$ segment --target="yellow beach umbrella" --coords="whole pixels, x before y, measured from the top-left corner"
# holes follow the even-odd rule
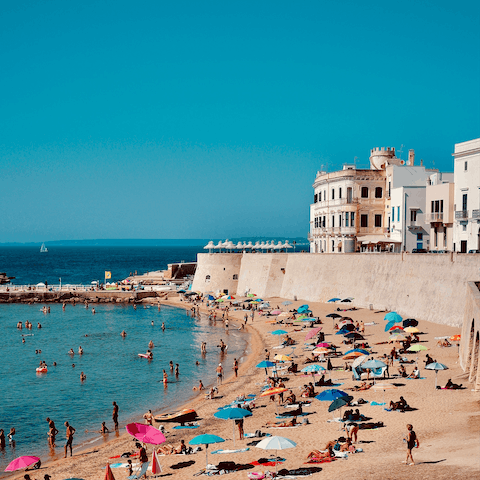
[[[291,358],[289,356],[281,354],[276,354],[274,358],[275,360],[284,362],[291,361]]]
[[[410,327],[405,328],[404,331],[408,333],[418,333],[421,331],[418,328],[410,326]]]

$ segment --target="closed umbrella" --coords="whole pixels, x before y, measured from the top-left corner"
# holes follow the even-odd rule
[[[208,447],[210,444],[221,443],[226,441],[222,438],[218,436],[210,434],[202,434],[204,435],[199,435],[190,440],[189,443],[191,445],[205,445],[206,449],[206,464],[208,468]]]
[[[437,362],[433,362],[429,364],[424,368],[431,370],[435,370],[435,389],[437,386],[437,375],[439,370],[447,370],[448,368],[447,366],[441,363]]]
[[[214,413],[214,417],[225,420],[233,420],[233,435],[234,447],[235,445],[235,420],[242,419],[253,415],[250,411],[240,408],[226,408]]]
[[[259,442],[255,447],[267,450],[275,450],[275,457],[277,456],[277,451],[296,447],[296,443],[286,438],[277,436],[271,436],[273,437],[268,437]],[[277,463],[275,458],[275,476],[277,472]]]
[[[317,327],[315,328],[314,328],[308,332],[305,338],[305,342],[306,341],[316,336],[322,329],[322,327]]]
[[[157,453],[155,449],[153,449],[152,462],[152,467],[151,465],[152,471],[152,472],[154,475],[158,474],[162,472],[162,470],[158,457]]]
[[[105,475],[104,480],[115,480],[115,478],[112,471],[110,467],[110,464],[107,464],[106,467]]]

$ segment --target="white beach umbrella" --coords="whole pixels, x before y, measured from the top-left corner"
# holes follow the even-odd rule
[[[208,244],[203,247],[204,249],[208,249],[209,251],[210,253],[211,251],[211,250],[215,248],[215,246],[213,242],[214,241],[209,241]]]
[[[283,248],[282,242],[280,241],[273,247],[277,250],[279,250]]]
[[[287,240],[286,239],[284,247],[288,249],[289,248],[293,248],[293,246],[289,244],[289,241]]]
[[[275,457],[277,457],[277,451],[296,447],[297,444],[291,440],[284,437],[276,436],[272,436],[264,439],[259,442],[255,447],[267,450],[275,450]],[[277,463],[275,458],[275,469],[277,473]]]
[[[260,247],[262,250],[265,249],[265,243],[263,240],[260,244]]]
[[[236,246],[235,248],[238,250],[242,250],[243,248],[242,242],[239,241]]]

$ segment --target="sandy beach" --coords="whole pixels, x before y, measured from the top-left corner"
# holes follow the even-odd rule
[[[328,463],[306,465],[308,453],[314,449],[324,449],[327,442],[345,435],[339,422],[329,422],[333,415],[328,410],[329,403],[313,399],[310,407],[304,409],[309,423],[293,428],[264,428],[267,422],[277,421],[274,403],[267,398],[257,397],[252,417],[245,419],[245,432],[252,433],[259,430],[288,438],[297,443],[297,447],[277,452],[286,461],[277,468],[295,469],[310,466],[322,468],[313,478],[360,479],[480,478],[480,403],[477,395],[472,392],[459,365],[456,346],[444,348],[438,346],[435,337],[459,334],[460,329],[418,320],[422,345],[428,346],[429,351],[418,353],[421,380],[408,380],[400,377],[379,382],[399,385],[395,390],[350,392],[356,400],[363,398],[370,403],[359,406],[360,412],[374,422],[383,422],[384,428],[359,430],[357,446],[364,451]],[[222,360],[228,378],[219,389],[218,399],[206,400],[203,391],[190,405],[200,415],[199,428],[192,430],[173,430],[171,424],[166,425],[167,442],[176,445],[183,438],[187,444],[195,435],[213,433],[225,439],[225,443],[210,446],[210,452],[216,449],[245,449],[253,439],[236,440],[235,447],[232,438],[232,422],[213,418],[219,406],[226,405],[242,394],[258,394],[265,381],[265,371],[254,366],[266,356],[264,350],[268,348],[271,360],[276,353],[291,353],[291,347],[278,348],[279,338],[268,333],[277,328],[285,329],[296,343],[295,354],[299,369],[304,368],[304,361],[309,352],[303,350],[305,336],[309,329],[297,323],[292,326],[274,326],[266,318],[256,314],[253,324],[249,318],[247,328],[251,335],[249,354],[240,365],[238,379],[233,378],[233,356],[227,354]],[[61,480],[73,477],[91,480],[105,478],[105,464],[120,461],[109,458],[135,449],[134,441],[122,428],[120,436],[97,446],[80,451],[74,447],[74,456],[68,459],[58,458],[44,464],[40,470],[29,472],[32,479],[41,480],[47,473],[55,480]],[[377,358],[390,351],[393,345],[376,343],[388,341],[388,334],[384,332],[384,313],[360,309],[343,313],[356,321],[375,324],[365,326],[365,338],[373,349],[373,357]],[[187,455],[160,456],[163,473],[159,476],[169,476],[181,480],[189,480],[205,466],[205,449],[198,453]],[[335,311],[338,305],[309,303],[314,316],[321,318],[325,341],[335,343],[343,353],[351,348],[341,344],[341,336],[334,336],[333,320],[325,316]],[[250,446],[248,451],[221,455],[209,455],[210,465],[225,461],[247,464],[273,453]],[[468,387],[461,390],[435,390],[435,372],[424,368],[425,352],[450,369],[438,372],[438,385],[444,385],[449,378]],[[352,373],[342,369],[345,363],[340,357],[332,360],[333,367],[342,368],[331,372],[331,377],[342,391],[359,383],[352,380]],[[405,466],[406,445],[403,441],[408,423],[413,425],[420,441],[420,448],[413,450],[415,466]],[[303,385],[312,379],[300,373],[286,375],[285,385],[299,397]],[[397,401],[402,395],[414,410],[405,412],[389,411],[370,402]],[[228,479],[247,478],[248,473],[276,469],[271,466],[258,466],[228,474]],[[230,329],[237,328],[243,321],[244,311],[230,310]],[[125,468],[113,468],[115,479],[126,479]],[[171,299],[166,303],[188,308],[192,305]],[[207,346],[208,355],[219,356],[218,349]],[[281,305],[283,299],[269,299],[271,306]],[[3,478],[22,479],[24,472]],[[390,375],[396,374],[399,363],[390,368]],[[304,303],[300,300],[287,307],[293,309]],[[63,435],[58,436],[57,445],[63,445]],[[406,364],[407,372],[411,373],[414,364]],[[148,445],[147,452],[151,458],[152,447]],[[317,394],[326,388],[315,387]],[[408,355],[414,361],[417,355]]]

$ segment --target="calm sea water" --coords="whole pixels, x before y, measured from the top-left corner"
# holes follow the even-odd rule
[[[105,304],[95,305],[96,314],[80,305],[67,305],[65,312],[59,304],[50,304],[51,314],[41,312],[42,305],[0,304],[0,315],[2,367],[0,371],[0,427],[7,433],[13,425],[17,431],[15,448],[8,446],[0,455],[0,472],[15,457],[26,454],[45,456],[48,452],[46,416],[52,418],[61,432],[57,440],[57,454],[64,443],[64,422],[69,421],[77,430],[75,444],[96,440],[100,435],[84,430],[98,430],[103,420],[112,429],[112,400],[120,405],[120,426],[148,410],[173,410],[192,397],[192,386],[202,379],[205,384],[213,383],[220,356],[217,346],[221,337],[229,344],[228,355],[222,360],[228,373],[234,357],[239,358],[245,353],[248,338],[233,327],[228,333],[220,324],[214,325],[206,318],[194,319],[181,309],[165,306],[160,311],[155,307],[148,308]],[[179,259],[177,249],[149,248],[141,255],[132,248],[99,249],[83,248],[76,253],[69,249],[57,254],[58,263],[51,257],[39,259],[31,272],[14,267],[26,263],[25,259],[15,258],[15,252],[1,253],[10,259],[9,265],[1,264],[0,269],[20,278],[18,283],[37,283],[46,279],[52,283],[59,272],[70,283],[87,282],[100,276],[91,273],[110,268],[121,279],[132,270],[144,271],[164,268],[166,264]],[[154,342],[154,360],[148,361],[137,356],[147,350],[150,339]],[[168,365],[170,360],[181,365],[178,380],[170,372]],[[47,374],[38,374],[34,371],[42,359],[50,366]],[[17,330],[16,323],[28,320],[33,323],[33,330]],[[208,354],[204,358],[200,354],[201,341],[207,341]],[[162,369],[168,372],[170,382],[165,389],[162,382]],[[88,377],[82,384],[79,377],[82,370]],[[180,259],[190,260],[182,247]],[[84,349],[84,355],[77,355],[79,345]],[[73,358],[67,354],[71,347],[75,352]],[[122,329],[128,333],[125,339],[120,336]],[[132,251],[133,260],[128,259],[128,250]],[[160,328],[163,321],[166,326],[165,332]],[[148,256],[156,260],[149,265]],[[66,265],[76,265],[70,271]]]

